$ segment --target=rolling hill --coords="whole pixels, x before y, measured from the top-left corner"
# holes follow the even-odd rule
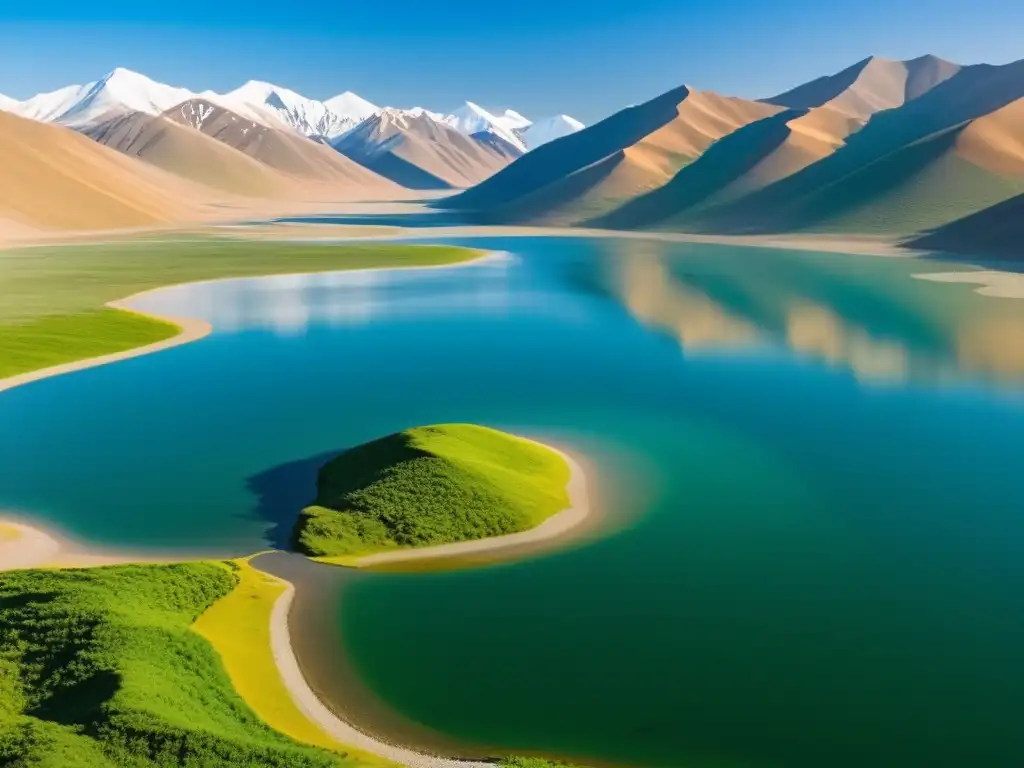
[[[295,182],[258,161],[207,135],[162,116],[153,116],[138,112],[116,116],[83,131],[84,135],[108,147],[180,176],[229,193],[254,197],[272,197],[285,194],[296,186]]]
[[[542,145],[481,185],[438,204],[443,207],[471,211],[485,219],[508,221],[536,220],[577,221],[601,213],[668,182],[679,170],[702,154],[712,143],[747,124],[782,111],[783,107],[696,91],[684,85],[646,103],[622,111],[593,126]]]
[[[196,218],[209,190],[103,146],[71,130],[0,112],[0,194],[0,217],[25,227],[61,230],[110,229],[158,225],[172,221]]]

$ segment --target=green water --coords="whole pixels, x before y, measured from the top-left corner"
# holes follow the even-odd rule
[[[514,260],[460,270],[245,281],[166,291],[146,307],[211,319],[217,332],[195,345],[14,390],[0,397],[0,507],[37,517],[91,542],[131,548],[198,548],[239,554],[283,539],[296,508],[310,498],[315,469],[330,453],[408,425],[447,421],[477,421],[570,445],[593,460],[608,534],[572,551],[506,566],[448,573],[365,576],[347,588],[338,610],[347,652],[361,680],[397,713],[444,734],[499,750],[534,751],[631,766],[796,768],[1021,766],[1024,756],[1024,302],[980,297],[970,287],[913,280],[911,274],[952,268],[906,260],[639,242],[528,239],[483,242],[515,253]]]

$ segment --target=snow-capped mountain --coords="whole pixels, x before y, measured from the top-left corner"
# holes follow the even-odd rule
[[[72,127],[85,126],[110,113],[136,111],[155,115],[193,96],[188,90],[162,84],[129,70],[118,68],[99,80],[80,86],[68,86],[49,93],[40,94],[10,107],[10,111],[25,117],[46,122],[57,122]]]
[[[514,110],[506,109],[500,117],[504,125],[511,130],[521,131],[531,125],[532,121]]]
[[[135,112],[157,116],[178,105],[197,99],[223,108],[265,127],[289,129],[298,134],[332,143],[373,116],[387,112],[385,123],[393,121],[400,125],[425,116],[471,137],[485,133],[494,135],[522,153],[584,127],[571,117],[561,115],[534,123],[513,109],[494,114],[470,101],[452,113],[444,114],[417,107],[410,109],[380,108],[348,90],[323,102],[307,98],[292,90],[261,81],[251,80],[235,90],[223,94],[212,91],[195,93],[187,89],[163,84],[130,70],[117,68],[101,79],[84,85],[72,85],[21,101],[0,95],[0,109],[43,122],[56,122],[81,131],[104,120]]]
[[[266,123],[268,118],[283,124],[308,137],[319,137],[334,138],[349,130],[377,111],[376,107],[354,94],[347,92],[329,100],[331,104],[307,98],[289,89],[259,81],[250,81],[227,94],[203,93],[202,97],[244,116]]]
[[[585,125],[579,121],[567,115],[558,115],[553,117],[540,120],[521,130],[521,135],[527,147],[531,150],[556,139],[585,129]]]
[[[508,117],[509,111],[502,117],[497,117],[473,102],[467,101],[462,107],[444,118],[447,123],[467,136],[485,132],[492,133],[521,150],[526,152],[526,145],[516,131],[516,127],[511,126],[513,121],[521,123],[526,119],[517,113],[512,113],[515,117],[511,122]]]
[[[324,101],[324,105],[330,110],[341,117],[351,119],[354,125],[380,112],[380,107],[375,105],[350,91],[347,91]]]
[[[584,124],[566,115],[559,115],[534,122],[513,110],[507,109],[499,115],[494,114],[471,102],[466,102],[464,106],[442,119],[466,135],[477,135],[484,132],[494,134],[524,152],[528,151],[556,139],[583,129]]]

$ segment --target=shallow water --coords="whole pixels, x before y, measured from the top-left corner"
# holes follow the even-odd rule
[[[146,299],[141,308],[210,319],[216,332],[205,340],[166,352],[28,385],[0,396],[0,507],[30,515],[95,544],[140,549],[195,548],[238,555],[284,539],[296,509],[311,498],[315,470],[329,454],[412,424],[472,420],[573,446],[601,467],[597,480],[612,533],[573,551],[474,572],[366,575],[348,586],[338,612],[351,662],[366,685],[403,716],[449,735],[501,749],[532,750],[636,766],[1018,766],[1024,762],[1024,607],[1024,302],[980,297],[968,287],[913,280],[914,272],[949,271],[951,266],[901,259],[612,240],[474,240],[514,256],[460,269],[244,280],[171,289]]]

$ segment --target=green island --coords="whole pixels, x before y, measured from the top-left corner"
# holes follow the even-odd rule
[[[476,258],[480,252],[458,247],[391,244],[343,244],[296,243],[193,236],[98,244],[27,247],[0,252],[0,355],[0,380],[49,367],[121,352],[173,338],[181,330],[174,324],[105,305],[140,292],[174,284],[224,278],[376,268],[419,267],[452,264]]]
[[[322,559],[343,558],[402,548],[424,547],[506,535],[531,529],[570,505],[566,488],[571,472],[564,459],[546,446],[496,430],[471,424],[448,424],[413,428],[358,446],[329,461],[319,472],[316,502],[302,511],[293,531],[293,543],[302,553]]]

